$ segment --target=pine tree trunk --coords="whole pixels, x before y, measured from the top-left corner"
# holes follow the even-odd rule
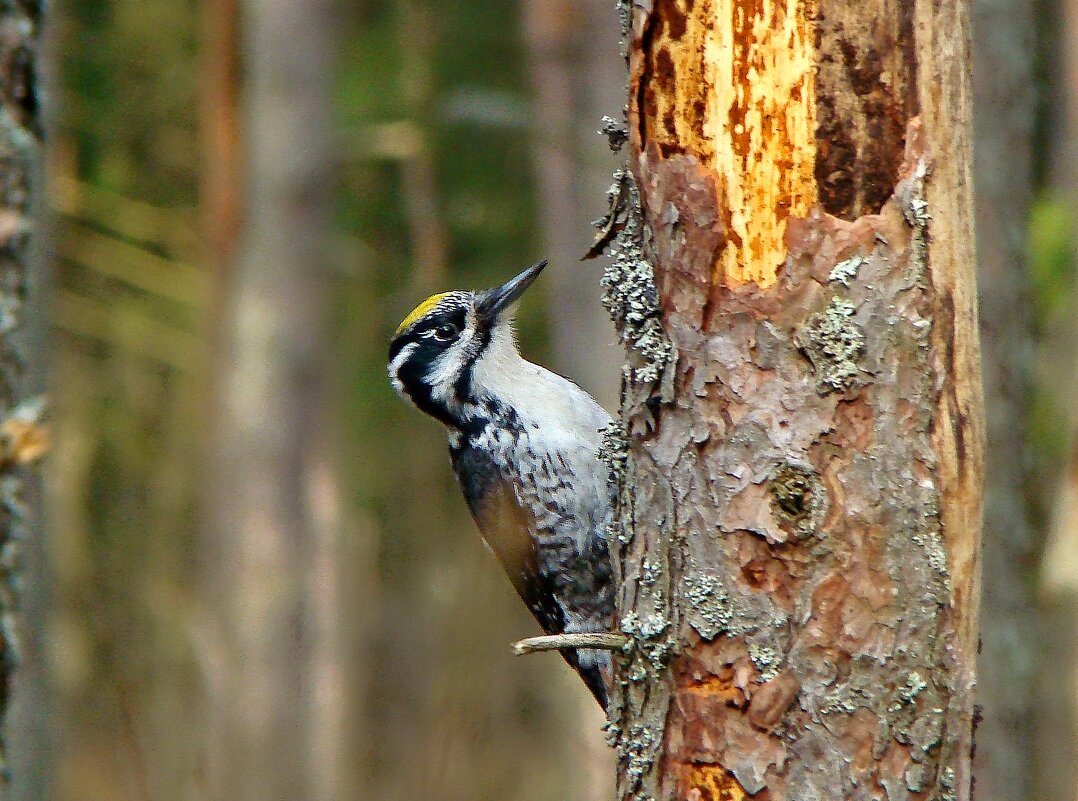
[[[50,697],[45,676],[43,629],[46,616],[46,594],[41,509],[41,483],[29,464],[44,452],[47,443],[39,419],[45,382],[45,253],[42,145],[44,119],[39,90],[39,38],[44,8],[34,0],[6,4],[0,15],[0,106],[0,236],[3,246],[0,256],[0,303],[3,309],[0,343],[0,476],[3,486],[3,511],[0,517],[0,713],[0,799],[33,799],[45,797],[49,778],[50,726]]]
[[[629,6],[625,17],[629,63],[629,174],[622,179],[608,299],[630,351],[622,412],[628,449],[610,463],[623,477],[614,559],[623,579],[621,625],[634,642],[621,664],[611,719],[619,755],[619,797],[643,799],[964,799],[970,798],[983,436],[974,289],[967,3],[799,0],[778,3],[663,0]]]

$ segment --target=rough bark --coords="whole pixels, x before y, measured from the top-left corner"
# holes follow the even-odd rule
[[[0,798],[41,798],[47,781],[48,722],[41,635],[45,613],[40,482],[28,465],[43,452],[45,440],[39,417],[42,410],[44,310],[40,294],[43,288],[42,199],[42,113],[39,94],[39,34],[43,9],[35,0],[6,4],[0,15],[0,300],[0,501],[0,723]],[[12,769],[19,771],[12,782]]]
[[[332,440],[327,418],[328,242],[332,157],[330,99],[333,27],[331,4],[270,0],[244,5],[241,16],[243,50],[250,55],[242,93],[246,162],[245,225],[237,245],[238,259],[222,319],[222,349],[214,388],[217,414],[212,428],[205,549],[207,639],[204,645],[209,700],[205,753],[207,796],[217,799],[336,798],[342,679],[336,666],[333,627],[339,589],[334,552],[337,498],[333,472],[327,458]]]
[[[626,450],[611,437],[610,462],[622,479],[614,557],[622,578],[621,626],[635,641],[622,663],[610,725],[619,753],[619,797],[645,799],[966,799],[970,798],[983,435],[974,298],[968,60],[968,5],[794,0],[785,3],[664,0],[627,7],[629,174],[621,178],[608,299],[630,351],[622,412]]]
[[[986,591],[981,612],[983,639],[976,697],[984,716],[978,735],[975,768],[979,796],[1000,801],[1030,799],[1032,792],[1034,670],[1040,629],[1034,596],[1035,557],[1040,541],[1033,524],[1028,493],[1032,460],[1028,438],[1034,355],[1033,308],[1030,272],[1026,268],[1028,219],[1032,192],[1032,136],[1034,105],[1032,5],[1018,0],[974,0],[972,7],[974,122],[974,172],[980,316],[988,439],[987,443],[983,569]]]

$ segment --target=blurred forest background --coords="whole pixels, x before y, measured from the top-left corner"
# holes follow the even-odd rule
[[[521,312],[526,352],[578,381],[614,409],[620,358],[598,299],[602,260],[581,263],[618,159],[596,132],[603,114],[621,118],[624,80],[614,3],[607,0],[349,0],[55,0],[48,12],[50,126],[47,165],[51,250],[51,372],[55,445],[48,469],[46,558],[51,601],[29,603],[30,626],[46,633],[25,667],[48,683],[22,706],[49,710],[55,737],[15,766],[17,797],[87,801],[213,799],[543,801],[609,798],[613,764],[595,705],[555,655],[512,658],[508,644],[536,629],[478,540],[449,470],[442,431],[393,397],[384,372],[385,344],[403,314],[433,290],[494,285],[542,256],[553,263]],[[974,0],[978,233],[991,447],[986,539],[979,794],[993,800],[1078,800],[1078,462],[1074,450],[1077,348],[1075,250],[1078,214],[1078,0]]]

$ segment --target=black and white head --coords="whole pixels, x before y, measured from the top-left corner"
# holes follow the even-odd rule
[[[481,388],[474,386],[477,364],[496,369],[499,361],[518,358],[512,327],[515,304],[548,263],[541,260],[501,286],[481,292],[454,291],[437,294],[425,300],[406,317],[397,329],[390,344],[388,356],[388,373],[394,389],[421,410],[450,426],[461,427],[474,415]]]

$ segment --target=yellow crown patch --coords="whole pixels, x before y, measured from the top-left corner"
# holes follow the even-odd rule
[[[442,292],[434,295],[426,299],[404,318],[396,330],[394,336],[398,336],[405,330],[432,310],[442,299],[453,293],[449,292]]]

